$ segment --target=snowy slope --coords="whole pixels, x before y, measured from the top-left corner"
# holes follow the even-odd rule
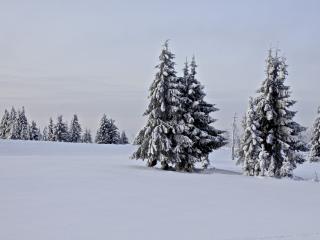
[[[319,220],[320,216],[320,184],[310,180],[298,181],[283,179],[282,180],[242,176],[229,158],[230,153],[227,149],[218,151],[211,156],[216,170],[201,174],[195,173],[191,174],[170,172],[147,168],[139,161],[130,160],[128,156],[133,152],[133,146],[115,146],[105,145],[11,141],[0,141],[0,240],[58,240],[161,239],[255,240],[259,239],[290,240],[320,240]],[[320,164],[307,164],[297,169],[296,174],[307,179],[312,179],[316,168],[320,174]]]

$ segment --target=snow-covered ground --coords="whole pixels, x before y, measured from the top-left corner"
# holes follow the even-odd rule
[[[320,240],[320,184],[313,181],[315,169],[320,173],[320,164],[305,164],[296,170],[295,174],[306,179],[301,181],[241,176],[238,168],[230,159],[230,151],[226,149],[217,151],[211,156],[213,166],[217,169],[201,173],[179,173],[146,168],[143,162],[130,160],[129,156],[135,149],[131,146],[118,146],[85,144],[9,141],[0,141],[0,240],[76,240],[143,239],[238,240]]]

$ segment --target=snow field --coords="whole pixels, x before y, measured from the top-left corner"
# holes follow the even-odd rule
[[[0,141],[0,240],[48,240],[65,239],[69,240],[106,239],[197,239],[254,240],[258,239],[305,240],[320,240],[320,233],[318,220],[320,215],[320,184],[312,181],[316,169],[320,174],[320,164],[304,164],[295,171],[295,175],[307,179],[302,181],[242,176],[240,170],[230,159],[230,149],[223,149],[211,154],[212,164],[215,168],[202,173],[180,173],[145,167],[143,162],[128,159],[135,147],[127,145],[108,145],[18,141]]]

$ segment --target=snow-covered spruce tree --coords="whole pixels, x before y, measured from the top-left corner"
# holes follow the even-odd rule
[[[54,139],[59,142],[67,142],[69,141],[69,137],[67,123],[66,124],[63,120],[63,118],[61,114],[57,119],[57,122],[54,128]]]
[[[100,121],[100,124],[96,134],[95,141],[96,143],[100,144],[104,144],[106,141],[106,132],[105,128],[106,130],[107,120],[108,120],[105,114],[104,114]]]
[[[177,88],[177,83],[174,58],[174,54],[169,50],[168,41],[166,41],[159,57],[160,63],[155,67],[158,71],[155,76],[155,78],[149,90],[149,96],[150,102],[143,116],[147,116],[147,122],[144,128],[141,129],[134,140],[134,144],[139,145],[135,153],[133,153],[132,158],[137,159],[147,160],[147,165],[151,167],[155,166],[159,160],[163,169],[168,169],[169,165],[174,165],[178,162],[175,151],[174,139],[176,125],[173,121],[174,116],[177,115],[179,91]]]
[[[46,141],[48,141],[48,128],[46,125],[43,129],[42,136],[41,140]]]
[[[3,116],[1,120],[0,127],[0,136],[2,139],[6,139],[9,135],[10,131],[10,115],[6,108]]]
[[[118,129],[114,123],[114,120],[110,119],[107,118],[105,114],[104,114],[100,122],[100,125],[96,135],[96,143],[101,144],[118,144],[120,139],[120,135]]]
[[[189,65],[186,58],[186,61],[183,70],[183,77],[177,77],[175,86],[178,91],[176,95],[177,100],[175,113],[171,122],[172,128],[174,129],[174,133],[172,141],[173,152],[175,160],[175,169],[178,171],[192,171],[194,167],[194,163],[201,160],[201,159],[196,156],[192,155],[192,151],[193,143],[190,136],[191,134],[190,130],[189,113],[190,103],[193,101],[189,99],[188,91],[189,69]]]
[[[210,114],[218,110],[213,104],[207,103],[204,99],[206,95],[204,91],[204,88],[197,79],[196,74],[197,74],[196,69],[197,67],[194,56],[190,65],[190,72],[186,78],[187,68],[187,62],[184,70],[185,88],[184,93],[182,97],[183,101],[183,109],[188,110],[184,112],[184,120],[187,124],[185,135],[193,142],[192,147],[186,147],[187,155],[188,168],[192,168],[195,162],[201,161],[205,169],[209,164],[208,156],[212,151],[225,145],[227,141],[223,135],[224,131],[216,129],[212,125],[216,120],[211,117]]]
[[[312,162],[320,162],[320,106],[318,109],[318,115],[314,122],[312,135],[311,140],[311,147],[309,159]]]
[[[10,128],[10,132],[8,138],[11,139],[19,139],[20,135],[19,134],[18,128],[17,113],[14,107],[11,108],[10,117],[10,124],[9,122]]]
[[[240,146],[237,153],[238,157],[236,163],[236,165],[243,165],[244,163],[244,154],[243,147],[245,143],[245,133],[247,126],[247,113],[249,109],[247,111],[244,115],[241,121],[241,125],[242,133],[240,139]],[[252,100],[254,99],[250,97],[249,102],[249,106],[250,108],[250,102],[251,98]]]
[[[122,131],[120,137],[119,144],[128,144],[129,142],[127,137],[125,131]]]
[[[85,132],[83,133],[82,140],[83,143],[92,143],[92,138],[91,133],[89,129],[85,129]]]
[[[298,152],[307,151],[306,144],[299,139],[299,133],[306,130],[292,119],[297,113],[288,109],[297,102],[290,99],[290,87],[284,84],[287,74],[285,59],[278,57],[277,52],[274,57],[270,49],[267,61],[267,68],[266,72],[267,76],[258,92],[259,96],[257,98],[257,111],[259,111],[259,120],[262,142],[265,152],[260,157],[264,164],[264,169],[260,169],[262,171],[270,176],[281,177],[291,177],[293,169],[296,168],[296,164],[304,162],[304,157]]]
[[[57,141],[57,139],[55,137],[55,126],[53,122],[52,118],[50,118],[49,121],[47,137],[47,141]]]
[[[250,98],[247,112],[244,125],[244,132],[243,137],[241,141],[241,147],[239,152],[239,156],[238,163],[242,163],[243,170],[244,174],[253,176],[254,175],[264,175],[263,168],[264,170],[264,158],[260,159],[259,156],[264,156],[259,154],[264,154],[264,150],[262,144],[262,139],[260,130],[259,119],[259,112],[257,112],[256,103],[254,99]]]
[[[120,134],[118,128],[115,124],[115,121],[113,119],[109,119],[107,120],[106,137],[107,135],[106,141],[107,139],[106,144],[119,144],[120,138]]]
[[[24,107],[22,107],[22,111],[18,111],[18,116],[17,120],[18,128],[18,132],[19,138],[17,139],[25,140],[29,140],[29,127],[26,115],[25,116],[25,111]]]
[[[81,134],[82,130],[76,114],[75,113],[71,121],[69,133],[69,141],[77,143],[77,142],[81,142]]]
[[[39,141],[41,136],[40,135],[40,130],[37,126],[35,121],[32,121],[29,127],[29,138],[30,140]]]

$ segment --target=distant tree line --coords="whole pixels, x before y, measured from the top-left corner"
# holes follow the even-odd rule
[[[73,115],[69,126],[63,119],[62,115],[58,116],[55,123],[50,117],[48,125],[44,127],[42,132],[35,121],[33,119],[30,123],[26,117],[25,108],[23,107],[17,111],[13,106],[10,112],[6,109],[0,123],[0,138],[5,139],[19,140],[48,141],[83,143],[92,143],[93,139],[90,130],[86,128],[83,130],[76,114]],[[105,113],[102,118],[96,135],[95,142],[99,144],[128,144],[129,142],[124,130],[120,135],[118,128],[115,124],[115,121],[107,118]]]

